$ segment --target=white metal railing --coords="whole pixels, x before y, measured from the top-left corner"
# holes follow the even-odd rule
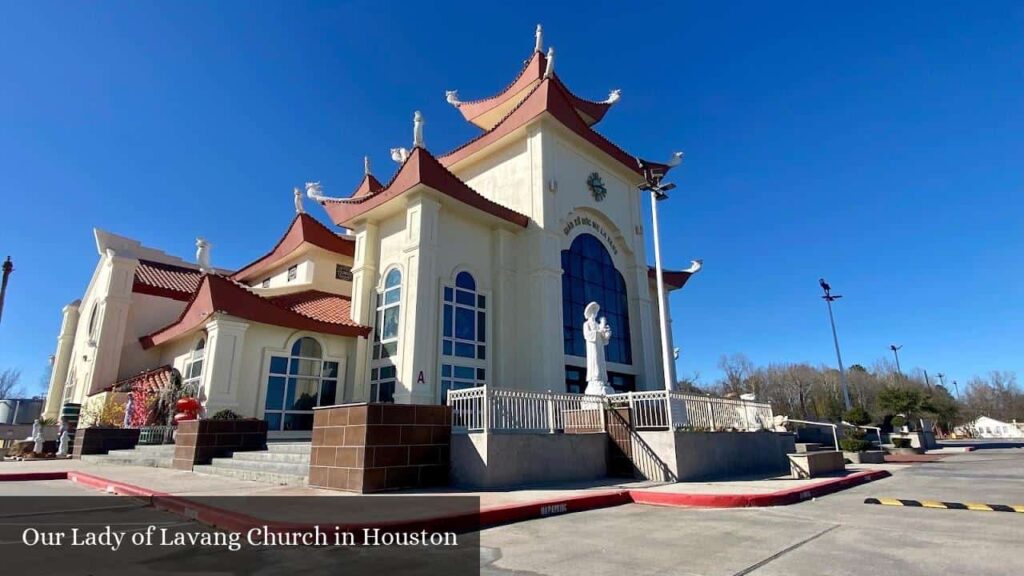
[[[835,450],[840,450],[840,447],[838,437],[838,425],[832,423],[809,421],[793,419],[787,419],[787,422],[809,425],[814,426],[831,428],[833,437]]]
[[[603,406],[607,402],[611,407],[629,407],[633,427],[637,429],[685,429],[713,431],[724,430],[752,431],[772,428],[773,410],[767,403],[661,391],[630,392],[610,395],[606,397],[564,393],[534,392],[484,386],[447,392],[447,403],[452,409],[453,430],[457,432],[491,431],[562,432],[568,424],[578,429],[605,430]]]
[[[719,430],[732,430],[751,431],[772,428],[773,414],[770,404],[762,402],[728,399],[704,395],[659,391],[615,393],[607,397],[613,406],[629,406],[634,427],[640,429],[685,429],[714,431]]]
[[[599,431],[604,430],[604,401],[602,397],[577,394],[567,394],[547,392],[535,392],[482,386],[474,388],[447,391],[447,404],[452,407],[453,432],[495,431],[543,432],[552,433],[563,431],[568,423],[578,428]]]

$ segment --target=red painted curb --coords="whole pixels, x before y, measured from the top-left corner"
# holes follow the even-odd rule
[[[65,473],[67,479],[75,483],[91,487],[108,493],[133,497],[150,499],[163,493],[134,485],[112,480],[82,472],[74,471],[70,471]]]
[[[805,500],[839,491],[853,486],[891,476],[887,470],[875,470],[855,473],[845,477],[827,480],[813,485],[761,494],[694,494],[659,492],[644,490],[630,490],[630,496],[633,502],[641,504],[682,507],[717,507],[721,508],[740,507],[755,507],[778,506],[794,504]]]
[[[630,490],[617,490],[576,496],[553,498],[525,503],[516,503],[500,505],[482,509],[479,514],[479,522],[481,527],[489,527],[556,515],[621,505],[631,503]]]

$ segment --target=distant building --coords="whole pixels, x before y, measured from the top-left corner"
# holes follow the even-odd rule
[[[1008,423],[984,416],[982,416],[974,421],[957,428],[956,433],[977,438],[1024,438],[1024,430],[1021,429],[1022,423],[1014,422]]]

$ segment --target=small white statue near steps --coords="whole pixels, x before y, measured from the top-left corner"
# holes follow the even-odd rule
[[[32,433],[32,439],[34,442],[33,452],[39,454],[43,452],[44,439],[42,432],[42,427],[39,419],[36,419],[33,424]]]
[[[69,439],[69,432],[67,423],[65,419],[61,417],[58,442],[58,450],[56,455],[59,457],[64,457],[68,456],[69,445],[68,447]]]

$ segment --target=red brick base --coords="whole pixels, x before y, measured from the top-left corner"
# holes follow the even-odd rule
[[[362,493],[410,488],[447,485],[448,480],[451,422],[451,412],[448,406],[387,404],[352,404],[315,409],[309,480],[311,486]]]
[[[262,450],[266,448],[267,426],[265,421],[253,419],[229,420],[205,420],[180,421],[175,438],[175,450],[172,462],[172,468],[191,471],[196,464],[209,464],[214,457],[228,457],[232,452]]]

